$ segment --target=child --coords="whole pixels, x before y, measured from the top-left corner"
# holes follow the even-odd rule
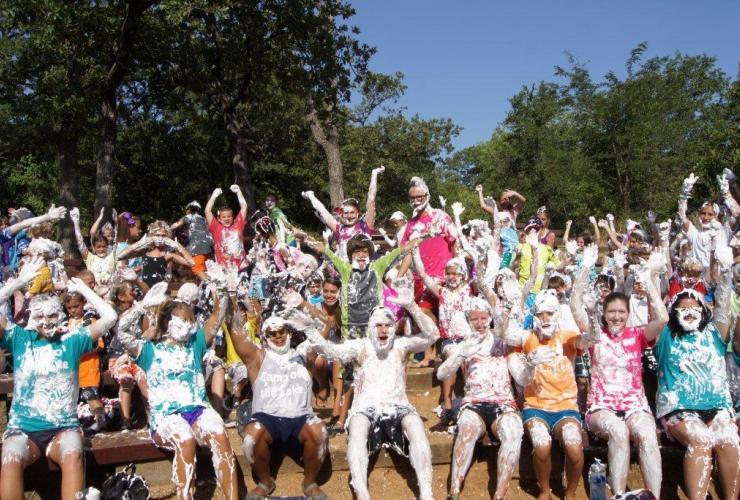
[[[239,271],[246,266],[246,254],[243,242],[243,235],[246,222],[247,210],[247,203],[238,185],[233,185],[229,188],[238,198],[240,209],[235,218],[233,209],[225,205],[218,209],[217,218],[213,217],[213,207],[217,198],[222,194],[221,188],[215,188],[205,208],[205,215],[214,244],[216,262],[224,266],[235,266]]]
[[[89,252],[85,244],[80,229],[80,210],[76,207],[70,211],[70,217],[73,223],[79,252],[88,270],[93,272],[98,287],[97,292],[102,295],[107,293],[116,265],[116,247],[109,254],[109,242],[103,235],[93,235],[91,239],[93,246],[93,253]]]
[[[168,300],[165,295],[157,294],[151,299],[152,288],[141,304],[137,303],[122,317],[117,330],[120,339],[130,355],[147,375],[149,394],[148,400],[150,431],[154,443],[158,446],[174,452],[173,473],[178,498],[192,498],[195,481],[196,444],[210,448],[217,481],[227,499],[238,499],[238,487],[235,458],[220,415],[209,405],[206,395],[202,369],[203,357],[221,322],[222,296],[217,300],[213,313],[202,328],[197,328],[192,308],[183,302]],[[151,340],[137,339],[133,332],[148,307],[158,307],[158,312]]]
[[[208,223],[201,213],[202,211],[200,204],[196,201],[191,201],[186,208],[186,215],[172,225],[170,229],[174,231],[183,225],[187,224],[188,230],[188,250],[193,257],[195,264],[192,268],[192,272],[201,280],[205,280],[205,263],[208,257],[213,252],[213,240],[208,228]]]
[[[72,277],[67,286],[68,293],[78,293],[86,299],[100,315],[101,319],[89,327],[61,335],[61,325],[64,314],[59,300],[54,294],[34,295],[29,304],[29,322],[26,328],[11,323],[4,315],[0,315],[0,348],[11,351],[14,370],[13,400],[6,432],[3,437],[2,456],[2,468],[0,472],[0,497],[11,499],[24,498],[23,470],[44,455],[60,467],[62,476],[60,498],[71,499],[84,487],[83,446],[76,409],[79,390],[78,371],[81,355],[93,348],[94,344],[116,321],[115,311],[80,280]],[[0,302],[7,300],[13,293],[28,285],[37,275],[42,264],[41,260],[33,260],[21,268],[18,278],[9,281],[0,290]]]
[[[104,346],[102,338],[97,341],[95,349],[82,355],[80,360],[79,371],[80,398],[88,404],[94,416],[94,423],[88,430],[93,433],[104,430],[106,423],[104,407],[100,399],[99,389],[101,376],[100,369],[100,354]],[[70,332],[89,327],[95,320],[95,313],[91,310],[84,310],[87,302],[81,294],[68,292],[63,297],[63,304],[68,317],[64,329]]]

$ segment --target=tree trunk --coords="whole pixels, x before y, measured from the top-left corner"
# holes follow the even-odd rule
[[[343,168],[340,154],[338,129],[335,124],[330,122],[324,126],[319,119],[317,111],[312,101],[309,101],[310,110],[306,117],[311,129],[313,139],[323,150],[327,161],[330,186],[330,199],[332,208],[340,206],[344,199],[343,184]]]
[[[78,140],[75,127],[64,124],[64,131],[69,133],[57,139],[57,167],[59,172],[60,190],[58,201],[58,206],[64,206],[71,210],[74,207],[78,206],[79,179],[78,164]],[[76,244],[74,230],[71,220],[67,217],[59,221],[59,241],[64,250],[66,258],[79,256]]]
[[[247,202],[250,214],[256,211],[256,202],[254,194],[255,191],[252,173],[252,156],[249,146],[242,136],[243,130],[243,126],[236,116],[233,107],[225,107],[224,114],[224,119],[228,135],[232,157],[232,164],[234,171],[235,183],[240,186]]]
[[[107,73],[100,105],[100,113],[101,140],[98,150],[96,169],[96,186],[95,191],[94,214],[98,214],[102,207],[110,209],[113,203],[113,181],[115,173],[115,146],[117,138],[117,92],[129,68],[134,33],[142,14],[156,1],[152,0],[130,0],[116,43],[116,48]]]

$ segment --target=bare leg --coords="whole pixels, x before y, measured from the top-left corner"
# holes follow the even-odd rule
[[[609,483],[613,494],[623,494],[626,490],[627,478],[629,471],[630,456],[629,433],[627,424],[622,419],[612,412],[607,410],[601,410],[593,413],[590,417],[589,425],[592,432],[601,439],[607,441],[608,447],[608,459]]]
[[[684,480],[689,500],[704,500],[708,492],[712,467],[712,446],[714,439],[708,427],[699,418],[689,418],[669,427],[669,432],[677,441],[687,448],[684,459]]]
[[[2,467],[0,470],[0,498],[11,500],[22,500],[24,497],[24,480],[23,476],[25,467],[30,465],[40,458],[42,453],[34,443],[24,434],[9,436],[4,439],[2,446]]]
[[[328,434],[325,426],[321,420],[316,417],[312,417],[304,426],[299,435],[299,439],[303,445],[304,471],[304,479],[303,484],[304,488],[309,485],[316,482],[316,478],[323,465],[328,447]],[[308,495],[319,495],[323,492],[317,487],[305,492]]]
[[[367,442],[370,425],[370,421],[366,416],[359,414],[354,414],[349,421],[348,430],[347,459],[351,475],[351,485],[354,491],[357,500],[370,500],[367,482],[367,477],[369,457],[367,447]]]
[[[580,423],[572,419],[568,418],[559,422],[555,429],[555,434],[558,438],[562,447],[565,452],[565,464],[566,480],[565,499],[576,499],[576,490],[582,474],[584,459],[583,455],[582,434],[582,428]]]
[[[719,469],[720,482],[722,486],[722,490],[723,498],[730,500],[738,498],[738,491],[740,488],[740,443],[738,439],[738,431],[737,426],[727,413],[722,413],[717,415],[710,424],[710,430],[714,438],[714,449]]]
[[[412,465],[415,470],[419,487],[421,500],[432,500],[432,470],[431,451],[429,443],[423,423],[420,417],[416,413],[407,415],[403,418],[402,425],[404,432],[409,442],[409,458]]]
[[[313,376],[317,382],[318,386],[318,390],[316,397],[317,405],[322,408],[326,406],[327,401],[329,394],[329,386],[326,374],[327,362],[323,356],[318,356],[313,364],[312,373]]]
[[[456,374],[447,379],[442,381],[441,385],[442,399],[443,409],[453,409],[452,400],[452,393],[456,378]]]
[[[454,443],[453,454],[451,468],[451,476],[450,495],[460,495],[462,483],[469,469],[475,449],[476,442],[485,432],[485,425],[481,417],[473,411],[465,408],[461,413],[457,422],[458,428]]]
[[[341,412],[341,402],[343,395],[343,380],[341,376],[341,364],[336,361],[332,363],[332,382],[334,389],[334,400],[332,412],[332,416],[336,416],[338,418]]]
[[[521,419],[518,413],[514,412],[510,412],[500,415],[493,424],[493,429],[494,435],[498,438],[501,443],[498,453],[497,460],[497,476],[495,498],[505,498],[506,494],[514,469],[519,462],[523,432],[523,427]]]
[[[244,431],[243,446],[247,462],[251,467],[259,482],[270,487],[274,484],[274,480],[271,476],[269,466],[271,454],[269,449],[272,439],[267,429],[258,422],[253,422],[246,426]],[[267,495],[269,491],[262,491],[258,494]],[[257,489],[262,489],[259,485]]]
[[[122,415],[125,424],[127,421],[130,425],[131,416],[132,395],[134,384],[133,379],[128,378],[120,380],[119,391],[119,401]]]
[[[47,449],[47,456],[60,467],[62,473],[61,490],[61,500],[74,500],[77,493],[83,489],[84,485],[83,444],[81,432],[76,429],[69,429],[58,432],[50,443]]]
[[[215,410],[208,408],[201,415],[192,427],[195,436],[199,444],[210,449],[212,454],[213,467],[216,474],[217,482],[227,500],[238,500],[238,483],[235,457],[221,417]]]
[[[542,420],[534,418],[528,421],[526,425],[526,429],[533,446],[533,460],[536,475],[540,488],[539,500],[547,500],[551,499],[550,486],[551,460],[551,438],[548,426]]]
[[[192,429],[182,417],[176,414],[172,414],[162,419],[157,425],[155,439],[155,443],[159,446],[174,452],[172,475],[172,480],[175,485],[178,499],[183,500],[191,500],[194,494],[196,455],[196,441]]]
[[[662,462],[657,435],[655,420],[651,414],[644,412],[636,412],[626,421],[632,438],[638,448],[640,466],[645,486],[659,499],[660,495],[662,480]]]

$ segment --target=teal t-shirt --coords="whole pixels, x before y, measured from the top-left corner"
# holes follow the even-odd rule
[[[9,323],[0,340],[0,348],[11,352],[14,371],[14,390],[8,425],[8,429],[17,429],[27,432],[36,432],[78,426],[77,406],[79,391],[79,364],[81,355],[93,349],[93,341],[86,327],[57,339],[49,340],[34,330],[27,330],[17,325]]]
[[[144,341],[136,363],[146,373],[148,386],[148,400],[150,412],[150,428],[155,431],[161,419],[175,412],[189,411],[199,406],[209,406],[205,389],[205,383],[202,367],[202,360],[207,348],[204,331],[201,327],[188,343],[178,344]]]
[[[677,410],[697,410],[728,409],[732,408],[724,358],[726,346],[714,324],[709,323],[702,332],[695,332],[673,337],[668,326],[664,327],[655,346],[654,352],[658,362],[658,393],[656,403],[656,416],[660,417]]]

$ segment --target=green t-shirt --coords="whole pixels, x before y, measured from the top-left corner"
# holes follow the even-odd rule
[[[402,252],[400,248],[395,249],[373,262],[363,271],[353,269],[351,263],[344,261],[327,248],[325,252],[327,256],[339,273],[342,284],[341,295],[341,314],[343,335],[347,336],[350,327],[367,327],[371,310],[383,302],[383,277],[387,269]]]
[[[8,425],[8,429],[17,429],[27,432],[36,432],[78,426],[77,406],[79,391],[79,377],[78,373],[80,358],[84,353],[93,349],[93,341],[86,327],[51,341],[34,330],[27,330],[17,325],[9,323],[0,340],[0,348],[11,352],[14,371],[14,390]]]
[[[150,428],[155,431],[161,419],[175,412],[188,411],[200,406],[209,406],[206,394],[204,377],[202,367],[202,360],[207,348],[204,331],[201,327],[187,344],[173,344],[162,341],[158,342],[144,341],[135,363],[146,373],[148,388],[148,401],[150,412]]]

